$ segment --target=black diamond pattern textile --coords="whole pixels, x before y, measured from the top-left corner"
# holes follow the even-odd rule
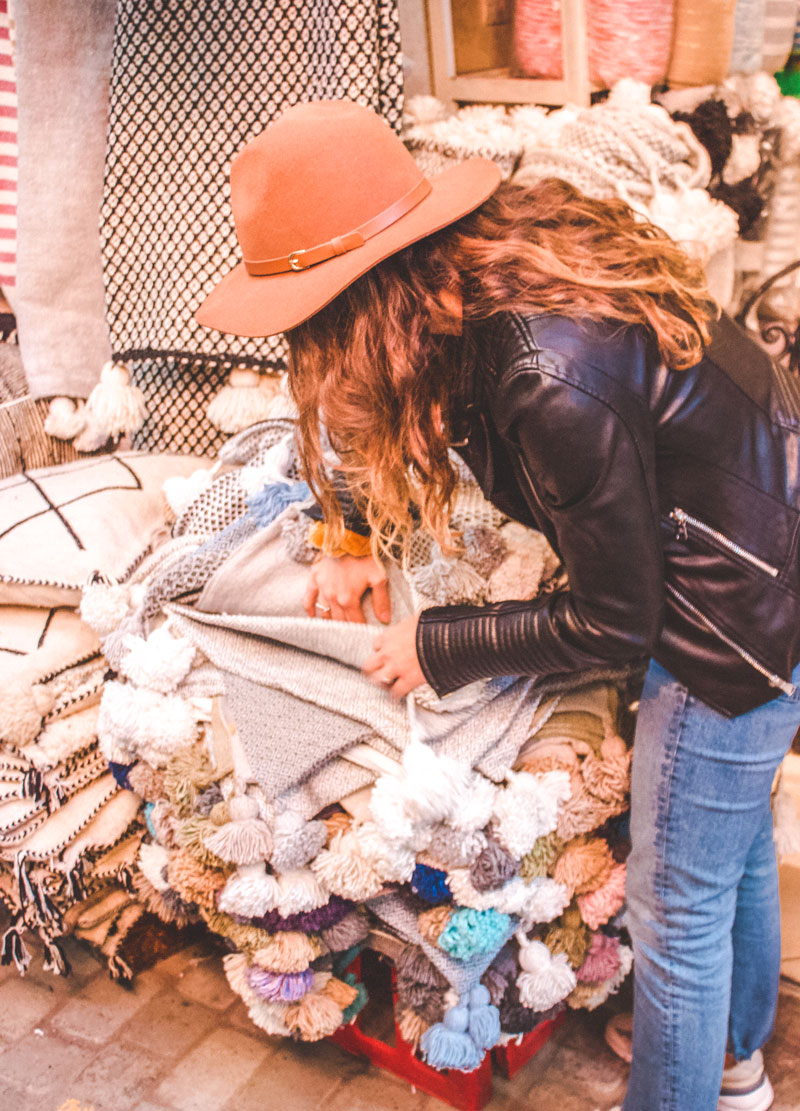
[[[150,416],[135,445],[189,451],[212,450],[223,438],[205,421],[204,404],[242,355],[264,359],[266,370],[283,364],[283,339],[244,339],[209,331],[193,322],[193,313],[218,280],[240,260],[227,196],[229,167],[233,154],[291,105],[308,100],[350,98],[377,111],[399,132],[402,113],[402,72],[396,0],[119,0],[112,67],[108,153],[101,225],[109,323],[115,353],[138,352],[126,361],[147,398]],[[220,357],[207,362],[187,358],[198,354]]]

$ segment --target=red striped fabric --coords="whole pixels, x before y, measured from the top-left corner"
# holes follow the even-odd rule
[[[12,19],[8,0],[0,0],[0,122],[0,200],[0,287],[13,287],[15,283],[16,267],[17,194],[17,93],[14,60],[14,39]]]

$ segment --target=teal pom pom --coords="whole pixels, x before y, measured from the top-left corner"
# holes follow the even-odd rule
[[[456,960],[467,960],[471,957],[499,949],[508,935],[511,923],[509,915],[491,909],[480,911],[470,908],[459,907],[452,912],[445,928],[439,936],[437,945]]]
[[[353,1020],[364,1006],[368,1000],[368,995],[364,984],[358,981],[353,973],[347,973],[343,978],[346,983],[356,988],[358,993],[355,999],[343,1012],[343,1024],[347,1024]]]
[[[143,808],[143,813],[148,830],[155,841],[158,842],[158,837],[152,817],[153,811],[155,806],[155,802],[147,802]]]
[[[469,1010],[465,1005],[460,1004],[446,1012],[443,1022],[432,1025],[423,1033],[420,1043],[420,1049],[424,1058],[428,1064],[437,1069],[454,1069],[467,1072],[472,1071],[479,1066],[483,1058],[483,1053],[467,1032],[469,1021]]]

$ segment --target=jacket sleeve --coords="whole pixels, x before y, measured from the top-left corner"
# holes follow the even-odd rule
[[[637,660],[651,653],[660,633],[663,605],[663,561],[655,480],[654,436],[649,414],[645,411],[634,429],[609,404],[560,376],[549,375],[539,366],[510,375],[501,400],[502,411],[510,415],[503,433],[519,457],[527,495],[550,520],[569,583],[567,591],[527,601],[510,601],[488,606],[437,607],[422,612],[417,633],[417,648],[421,667],[432,687],[441,695],[478,678],[517,674],[542,676]]]

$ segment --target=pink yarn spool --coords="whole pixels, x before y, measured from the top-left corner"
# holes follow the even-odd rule
[[[600,84],[610,86],[623,77],[630,77],[651,85],[663,81],[667,71],[673,32],[674,0],[586,0],[590,79]],[[517,0],[514,9],[512,32],[512,70],[518,76],[560,80],[563,75],[561,7],[550,0]]]

